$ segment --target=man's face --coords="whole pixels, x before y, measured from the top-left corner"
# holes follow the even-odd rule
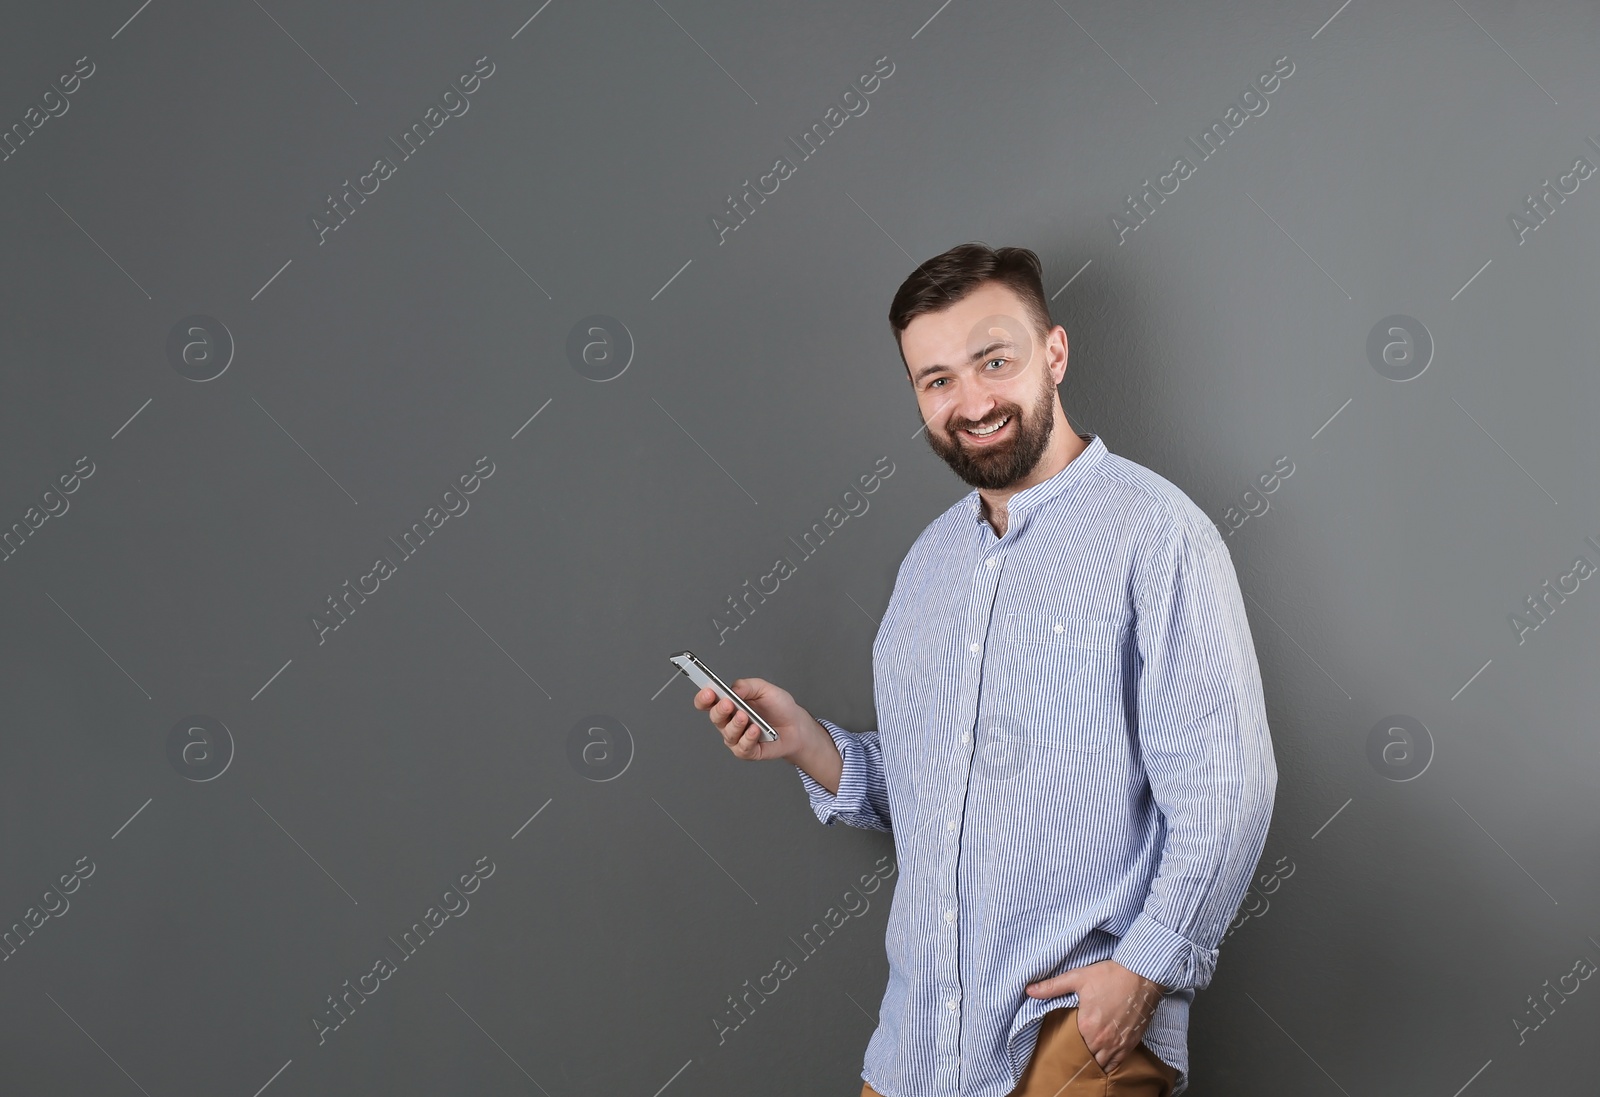
[[[1065,333],[1057,326],[1042,343],[1021,299],[1008,286],[986,282],[947,309],[916,317],[902,334],[901,345],[932,449],[970,486],[992,490],[1003,489],[1027,476],[1036,467],[1050,440],[1059,403],[1056,387],[1065,369]],[[986,438],[971,432],[996,427]],[[1048,363],[1059,357],[1059,373]]]

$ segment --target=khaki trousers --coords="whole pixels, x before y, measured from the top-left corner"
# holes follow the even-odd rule
[[[1078,1030],[1076,1005],[1048,1011],[1041,1022],[1035,1051],[1011,1097],[1169,1097],[1177,1079],[1177,1070],[1159,1059],[1144,1043],[1139,1043],[1109,1075],[1098,1064]],[[868,1084],[864,1084],[860,1097],[885,1097]]]

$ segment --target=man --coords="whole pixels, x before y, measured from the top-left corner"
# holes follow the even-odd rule
[[[1211,981],[1219,942],[1243,897],[1263,848],[1277,782],[1254,646],[1231,559],[1213,523],[1177,486],[1069,426],[1056,390],[1067,370],[1066,332],[1050,324],[1038,257],[1031,250],[964,244],[921,264],[897,291],[889,316],[933,449],[973,490],[926,527],[903,560],[872,650],[879,729],[855,735],[810,714],[786,691],[758,677],[731,683],[780,733],[773,743],[708,688],[694,697],[738,758],[791,760],[820,820],[893,832],[900,877],[888,916],[888,989],[864,1060],[862,1097],[1069,1097],[1073,1094],[1175,1096],[1188,1087],[1187,1019],[1195,991]]]

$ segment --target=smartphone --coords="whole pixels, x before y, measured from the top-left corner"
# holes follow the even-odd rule
[[[690,651],[686,650],[668,656],[669,660],[687,677],[700,688],[711,687],[720,697],[730,701],[748,716],[751,722],[761,729],[761,739],[768,742],[778,740],[779,736],[769,723]]]

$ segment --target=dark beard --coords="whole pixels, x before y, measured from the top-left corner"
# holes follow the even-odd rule
[[[1009,441],[996,446],[979,449],[966,447],[956,435],[961,429],[978,424],[964,422],[954,425],[948,441],[937,436],[931,427],[926,432],[929,445],[963,481],[973,487],[992,490],[1007,488],[1033,471],[1047,446],[1053,431],[1053,401],[1056,395],[1049,373],[1044,371],[1045,382],[1029,415],[1023,415],[1020,406],[999,404],[990,420],[998,416],[1011,415],[1017,429]]]

